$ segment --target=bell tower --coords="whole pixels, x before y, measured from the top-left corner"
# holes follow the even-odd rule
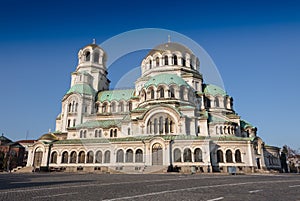
[[[95,43],[95,39],[94,39],[92,44],[90,44],[79,50],[78,55],[78,65],[75,72],[73,74],[72,72],[71,87],[75,84],[80,83],[82,83],[89,84],[94,90],[98,92],[99,91],[108,90],[109,88],[109,84],[110,82],[107,77],[106,60],[107,59],[106,54],[102,48],[96,44]]]

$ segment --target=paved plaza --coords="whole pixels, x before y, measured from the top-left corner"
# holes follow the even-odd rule
[[[174,174],[161,174],[135,175],[117,174],[113,175],[105,174],[44,173],[18,174],[4,173],[0,175],[0,200],[6,201],[27,200],[91,200],[155,200],[210,200],[208,201],[223,200],[233,201],[236,200],[267,200],[300,200],[300,175],[294,174],[258,175],[238,175],[198,174],[194,175]]]

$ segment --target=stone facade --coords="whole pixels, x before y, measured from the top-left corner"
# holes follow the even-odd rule
[[[32,166],[36,168],[44,167],[69,171],[106,171],[143,172],[160,169],[207,172],[225,172],[233,170],[239,172],[253,172],[257,170],[278,169],[277,163],[266,162],[266,158],[272,156],[275,162],[279,157],[278,149],[264,146],[264,142],[257,135],[257,129],[246,121],[241,119],[233,109],[233,98],[226,93],[223,89],[217,86],[203,83],[199,60],[190,49],[180,44],[170,42],[159,45],[149,52],[141,62],[141,76],[136,80],[134,89],[122,89],[109,90],[109,81],[107,77],[106,60],[106,52],[96,44],[87,45],[78,52],[78,65],[71,78],[71,86],[62,99],[62,109],[56,120],[56,131],[42,136],[30,149],[27,166]]]

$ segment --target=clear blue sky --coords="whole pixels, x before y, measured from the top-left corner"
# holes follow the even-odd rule
[[[70,73],[74,71],[77,63],[77,51],[95,38],[99,44],[113,36],[129,30],[150,27],[168,29],[184,34],[198,43],[207,51],[216,64],[222,77],[227,91],[235,99],[234,108],[242,117],[258,127],[258,133],[267,144],[279,146],[286,144],[294,148],[300,148],[299,116],[300,84],[300,3],[296,1],[176,1],[79,1],[21,1],[11,0],[1,2],[0,13],[0,88],[1,92],[0,117],[0,132],[14,140],[25,139],[27,133],[29,139],[35,139],[47,132],[49,128],[55,130],[55,119],[61,108],[61,99],[68,89],[70,82]],[[108,77],[112,80],[119,79],[115,73],[110,73]]]

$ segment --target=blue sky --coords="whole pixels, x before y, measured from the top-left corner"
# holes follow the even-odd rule
[[[99,44],[116,35],[133,29],[148,28],[159,28],[172,30],[183,34],[197,42],[207,51],[214,61],[223,79],[226,90],[235,99],[234,106],[237,113],[257,127],[259,135],[267,144],[279,146],[286,144],[294,148],[300,148],[300,135],[299,130],[296,126],[300,121],[299,115],[300,57],[300,3],[296,1],[166,1],[80,1],[23,1],[9,0],[1,3],[0,12],[0,89],[2,93],[0,105],[0,132],[14,140],[25,139],[27,134],[28,139],[35,139],[50,129],[55,130],[55,118],[60,111],[62,97],[70,85],[70,73],[75,70],[77,61],[77,51],[95,38]],[[123,60],[118,68],[134,68],[139,61]],[[109,77],[113,85],[120,77],[116,70],[112,69]],[[135,57],[139,58],[143,54],[137,53]]]

